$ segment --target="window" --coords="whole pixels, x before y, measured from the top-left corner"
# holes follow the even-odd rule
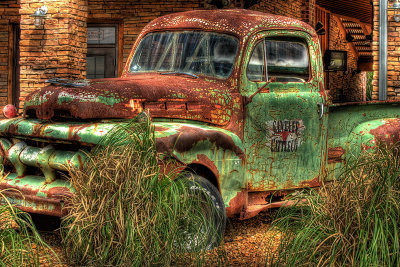
[[[137,49],[130,65],[130,72],[136,73],[139,72],[181,72],[195,74],[200,74],[213,77],[225,78],[229,77],[232,72],[235,63],[239,42],[237,38],[224,34],[208,32],[192,31],[185,31],[183,32],[163,32],[151,33],[145,36],[141,41]]]
[[[285,39],[264,39],[256,45],[253,51],[247,67],[247,76],[249,80],[256,81],[265,81],[272,77],[275,77],[277,82],[304,82],[309,80],[309,59],[307,46],[303,41],[292,39],[285,40]],[[267,70],[263,67],[267,65]]]
[[[87,79],[112,78],[117,76],[117,68],[118,64],[117,59],[117,50],[118,46],[117,37],[117,25],[111,25],[103,24],[93,25],[93,24],[88,26],[87,33],[87,43],[88,47],[87,52]]]
[[[98,26],[100,27],[95,27],[89,26],[87,30],[87,35],[88,41],[87,43],[91,45],[108,44],[115,44],[116,42],[116,27],[111,27],[103,26],[105,27]]]

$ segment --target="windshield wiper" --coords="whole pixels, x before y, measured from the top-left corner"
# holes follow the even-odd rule
[[[196,75],[191,73],[185,72],[176,71],[174,72],[165,72],[160,74],[162,75],[166,75],[181,74],[186,75],[196,78],[200,78]]]

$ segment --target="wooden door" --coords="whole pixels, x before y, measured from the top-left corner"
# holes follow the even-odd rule
[[[9,64],[8,81],[8,103],[15,105],[17,108],[19,103],[20,89],[20,80],[19,82],[20,70],[19,58],[20,50],[20,24],[10,24],[9,31],[9,59],[8,66]]]

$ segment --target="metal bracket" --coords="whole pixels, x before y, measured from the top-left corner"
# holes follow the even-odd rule
[[[318,111],[319,115],[319,119],[322,119],[323,116],[325,111],[324,109],[325,107],[323,103],[319,103],[317,104],[319,108]]]

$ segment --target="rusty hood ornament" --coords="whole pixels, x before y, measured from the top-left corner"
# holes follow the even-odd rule
[[[224,125],[229,122],[232,105],[232,98],[228,90],[229,86],[220,81],[216,82],[211,80],[197,79],[173,75],[161,75],[157,73],[139,74],[117,79],[103,79],[93,80],[85,87],[48,86],[32,93],[27,97],[24,107],[24,115],[44,120],[50,120],[57,117],[84,119],[125,118],[133,118],[146,109],[150,111],[152,117],[162,117],[186,119],[202,121],[220,125]]]

